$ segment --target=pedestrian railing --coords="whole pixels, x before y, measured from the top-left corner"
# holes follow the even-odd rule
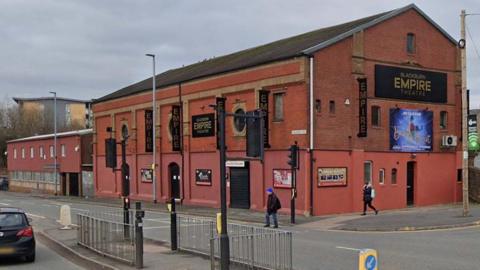
[[[77,223],[78,227],[77,236],[77,243],[98,253],[135,266],[139,268],[143,267],[143,233],[142,229],[143,225],[142,221],[143,213],[139,206],[138,211],[129,211],[87,212],[77,214]],[[128,220],[128,223],[123,222]]]
[[[293,260],[292,233],[287,231],[247,225],[237,224],[228,224],[228,228],[230,252],[230,261],[246,266],[252,269],[293,270]],[[215,269],[215,262],[220,256],[220,242],[219,237],[216,231],[216,224],[214,220],[210,219],[181,216],[179,216],[177,224],[178,228],[178,248],[182,250],[210,256],[212,269]]]

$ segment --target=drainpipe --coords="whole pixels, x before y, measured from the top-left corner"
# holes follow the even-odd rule
[[[313,201],[314,177],[313,173],[314,173],[313,167],[314,163],[313,153],[314,143],[314,107],[313,109],[314,101],[314,94],[313,81],[314,76],[313,69],[313,63],[314,57],[310,55],[309,60],[309,81],[310,79],[309,86],[310,109],[310,146],[309,144],[310,152],[310,207],[309,212],[310,210],[310,215],[313,215],[313,207],[314,203]]]

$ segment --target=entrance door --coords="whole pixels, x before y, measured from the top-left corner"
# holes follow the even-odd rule
[[[407,190],[406,188],[407,194],[407,205],[414,205],[414,190],[415,182],[414,184],[415,174],[415,162],[407,162]]]
[[[78,173],[70,173],[69,186],[69,196],[79,196],[79,182],[78,184],[79,177]]]
[[[169,172],[171,188],[171,196],[176,199],[180,199],[180,170],[178,164],[175,163],[171,163],[168,168],[169,168]]]
[[[230,207],[235,208],[250,209],[250,194],[249,173],[249,169],[248,162],[245,162],[245,167],[230,167]]]

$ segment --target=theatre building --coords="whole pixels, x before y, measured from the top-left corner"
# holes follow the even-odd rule
[[[288,163],[288,147],[296,141],[300,147],[300,167],[297,173],[297,212],[316,215],[362,211],[362,185],[370,181],[376,192],[375,204],[380,210],[456,202],[461,200],[461,184],[457,177],[461,164],[461,105],[459,60],[457,42],[414,4],[405,7],[338,25],[321,29],[162,73],[156,76],[156,108],[152,108],[152,78],[147,78],[94,101],[94,175],[96,196],[119,197],[121,190],[121,174],[106,167],[104,140],[113,136],[120,142],[122,130],[129,133],[126,150],[130,173],[130,196],[137,199],[165,201],[172,196],[181,200],[183,204],[218,207],[220,199],[219,166],[216,132],[216,114],[211,106],[220,97],[225,98],[226,112],[241,114],[261,108],[268,111],[264,161],[228,161],[227,191],[229,207],[264,210],[267,198],[265,188],[274,187],[282,203],[282,211],[290,211],[291,177]],[[245,120],[228,116],[226,130],[227,155],[232,158],[244,155],[246,136]],[[156,156],[156,193],[154,198],[151,167],[153,151]],[[153,149],[153,123],[157,128],[156,149]],[[109,126],[113,132],[107,132]]]

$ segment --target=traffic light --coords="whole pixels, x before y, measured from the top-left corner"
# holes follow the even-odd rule
[[[106,165],[107,168],[116,168],[117,166],[116,140],[112,138],[107,138],[109,139],[105,139]]]
[[[262,156],[261,151],[262,153],[262,144],[264,139],[261,135],[261,127],[260,123],[261,119],[259,118],[247,118],[246,121],[247,125],[246,130],[247,144],[247,148],[246,155],[249,157],[257,157]],[[259,111],[254,111],[250,112],[247,112],[247,115],[254,116],[260,116]]]
[[[292,168],[297,169],[298,167],[298,145],[294,144],[295,145],[291,145],[289,149],[289,153],[288,158],[289,158],[288,163]]]
[[[122,196],[126,197],[129,196],[130,192],[129,170],[129,166],[127,163],[123,163],[121,167],[122,185]]]

